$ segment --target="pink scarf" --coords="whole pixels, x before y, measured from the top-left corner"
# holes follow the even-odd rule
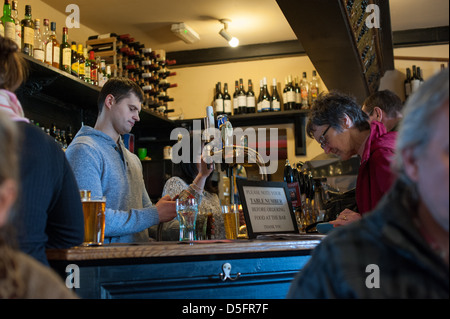
[[[7,113],[13,121],[21,121],[29,123],[29,121],[25,116],[22,107],[15,94],[9,91],[4,89],[0,89],[0,110]]]

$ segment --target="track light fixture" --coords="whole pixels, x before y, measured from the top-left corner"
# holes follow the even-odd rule
[[[224,26],[222,30],[218,33],[224,38],[225,38],[228,43],[231,47],[236,47],[239,45],[239,41],[236,37],[232,37],[228,32],[227,30],[228,28],[228,23],[230,23],[232,21],[228,19],[222,19],[220,20],[219,20]]]

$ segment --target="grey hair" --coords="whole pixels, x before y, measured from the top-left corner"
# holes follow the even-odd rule
[[[396,150],[393,162],[393,171],[398,174],[398,178],[410,185],[413,184],[404,171],[403,165],[404,161],[402,151],[409,148],[413,148],[413,156],[417,157],[423,152],[431,137],[434,127],[435,116],[438,115],[439,109],[446,104],[447,109],[449,106],[449,69],[447,68],[426,81],[407,101],[403,111],[403,118],[400,125],[396,143]]]

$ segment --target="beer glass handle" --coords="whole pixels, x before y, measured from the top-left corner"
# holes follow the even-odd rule
[[[225,263],[222,267],[223,273],[221,273],[219,274],[219,278],[224,282],[228,279],[232,281],[234,281],[238,279],[241,275],[242,274],[238,272],[234,278],[231,277],[231,268],[232,268],[231,264],[227,263]]]

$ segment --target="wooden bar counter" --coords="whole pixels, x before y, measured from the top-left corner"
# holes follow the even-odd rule
[[[282,240],[278,239],[221,241],[204,241],[191,244],[172,242],[152,242],[140,244],[111,244],[95,247],[75,247],[68,249],[51,249],[46,252],[51,265],[75,291],[82,298],[134,298],[195,299],[236,298],[259,299],[285,298],[291,281],[296,274],[308,261],[312,251],[324,236],[318,235],[301,235]]]

